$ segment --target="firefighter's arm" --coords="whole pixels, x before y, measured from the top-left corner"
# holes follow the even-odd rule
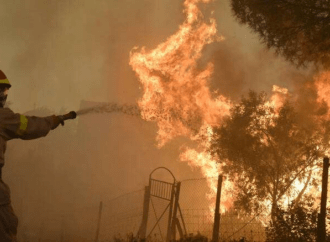
[[[59,118],[60,117],[54,115],[46,117],[27,116],[21,115],[20,114],[20,119],[22,119],[20,123],[20,127],[18,129],[17,133],[19,136],[18,138],[27,140],[30,139],[34,139],[46,136],[49,132],[49,131],[54,129],[58,127],[59,124],[64,122]]]
[[[9,109],[6,109],[3,118],[3,125],[7,135],[6,135],[8,139],[18,138],[27,140],[34,139],[46,136],[50,130],[54,129],[60,124],[62,120],[57,116],[53,115],[54,116],[43,117],[27,116],[13,112]]]

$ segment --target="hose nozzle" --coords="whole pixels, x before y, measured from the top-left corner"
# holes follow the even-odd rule
[[[63,120],[74,119],[75,119],[77,115],[75,111],[72,111],[62,116],[63,118]]]

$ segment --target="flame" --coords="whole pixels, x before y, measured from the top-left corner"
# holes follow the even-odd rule
[[[270,99],[269,105],[275,108],[275,112],[278,113],[279,110],[283,105],[288,96],[289,92],[287,88],[276,86],[278,85],[274,85],[273,84],[272,95]]]
[[[184,151],[180,156],[180,161],[186,161],[192,168],[199,167],[203,176],[207,178],[208,185],[210,188],[210,192],[208,193],[208,197],[210,201],[209,207],[211,212],[212,217],[214,213],[215,201],[215,197],[217,190],[218,181],[217,179],[219,174],[221,174],[221,167],[215,158],[208,152],[213,132],[212,128],[208,126],[209,127],[205,127],[206,131],[205,133],[203,128],[201,129],[203,134],[207,134],[207,139],[203,138],[199,146],[202,147],[201,151],[197,151],[196,149],[188,148],[186,147]],[[222,214],[232,206],[233,197],[232,196],[233,184],[227,181],[228,182],[223,182],[222,188],[221,209]]]
[[[264,136],[261,140],[263,143],[268,144],[267,138],[260,129],[261,128],[266,130],[268,125],[269,126],[275,125],[274,120],[274,119],[278,117],[280,108],[281,108],[288,97],[289,93],[288,89],[274,85],[273,87],[272,94],[268,101],[263,104],[260,104],[257,108],[259,109],[258,112],[262,110],[265,114],[260,117],[256,117],[259,115],[256,112],[254,115],[254,119],[250,126],[249,125],[249,130],[251,134],[260,136],[260,133],[262,133],[261,137]]]
[[[314,77],[314,82],[317,92],[318,98],[317,96],[317,100],[320,104],[321,103],[324,101],[327,105],[329,109],[330,106],[330,71],[325,71],[319,74]]]
[[[191,167],[198,168],[207,179],[210,190],[209,196],[210,202],[210,212],[213,212],[217,183],[216,177],[221,173],[221,167],[215,158],[208,152],[212,135],[212,127],[220,125],[223,117],[229,115],[229,111],[232,105],[230,101],[223,96],[211,93],[208,83],[213,72],[213,63],[204,64],[201,60],[203,48],[208,44],[225,39],[217,34],[216,23],[214,18],[205,19],[197,4],[212,2],[212,0],[184,0],[185,21],[180,26],[176,33],[152,50],[148,50],[144,47],[140,48],[134,47],[130,54],[130,65],[135,72],[143,88],[143,96],[138,102],[142,118],[148,121],[156,122],[158,127],[157,140],[159,148],[163,147],[168,141],[181,136],[188,137],[197,144],[197,148],[185,146],[180,157],[180,161],[186,161]],[[289,95],[288,89],[274,85],[272,95],[264,108],[269,114],[252,126],[270,124],[277,115]],[[317,80],[319,98],[323,100],[330,106],[330,87],[327,83],[330,76],[330,72],[325,72]],[[223,212],[231,206],[232,202],[231,192],[234,188],[232,183],[226,180],[223,184],[221,203],[221,211]],[[304,186],[304,181],[296,181],[293,185],[293,190],[300,191]],[[270,203],[268,199],[261,204],[269,214]],[[291,200],[290,195],[283,197],[283,200]]]
[[[291,186],[290,192],[282,197],[280,203],[284,206],[289,207],[290,203],[295,199],[296,199],[299,193],[304,190],[304,194],[312,194],[317,197],[321,192],[321,186],[312,186],[309,182],[307,177],[300,180],[296,179]],[[317,98],[317,102],[320,103],[325,102],[330,108],[330,96],[329,98],[330,90],[330,71],[326,71],[314,77],[314,83],[318,95]],[[290,95],[288,89],[274,85],[272,95],[269,100],[265,105],[269,107],[274,109],[274,114],[268,115],[267,119],[273,120],[272,119],[278,116],[278,112],[285,102]],[[321,184],[321,177],[322,169],[315,163],[310,169],[313,179],[317,181],[317,183]],[[270,203],[264,202],[263,204],[266,209],[266,214],[270,212]]]
[[[325,103],[327,107],[326,113],[325,113],[324,117],[319,117],[319,119],[323,119],[329,121],[330,119],[330,114],[329,110],[330,106],[330,71],[324,71],[314,76],[314,81],[313,83],[316,89],[317,95],[317,100],[318,104],[322,104],[321,105]],[[330,155],[330,151],[328,148],[325,152],[325,155],[329,157]]]
[[[290,96],[289,90],[285,88],[274,85],[272,90],[272,94],[267,102],[266,102],[258,107],[266,113],[262,117],[256,118],[253,123],[249,127],[252,134],[258,134],[262,142],[268,145],[267,137],[260,135],[260,127],[265,128],[269,125],[275,125],[274,121],[278,116],[281,108]],[[301,179],[297,179],[291,184],[289,193],[283,195],[278,203],[285,207],[289,207],[292,201],[296,199],[301,191],[305,192],[302,194],[320,194],[320,186],[316,188],[311,185],[307,176]],[[271,205],[270,199],[258,202],[261,209],[259,220],[265,225],[269,222],[269,216],[268,216],[271,212]],[[326,98],[330,90],[330,85],[326,86],[327,81],[330,76],[330,72],[326,75],[321,75],[322,78],[318,78],[319,83],[317,86],[322,89],[319,96],[318,101],[320,102]],[[321,171],[319,166],[316,164],[309,168],[313,178],[320,182],[321,176],[320,178]],[[330,98],[326,101],[330,103]],[[256,130],[255,127],[259,127]]]
[[[159,148],[176,137],[185,136],[198,143],[198,149],[186,148],[180,159],[186,161],[192,166],[200,168],[204,176],[208,177],[208,183],[213,191],[216,189],[216,183],[212,177],[217,177],[221,169],[216,162],[207,151],[211,134],[212,126],[219,125],[223,116],[228,115],[231,104],[225,97],[211,93],[208,83],[213,71],[213,64],[208,62],[202,70],[199,62],[202,56],[202,51],[205,45],[224,39],[217,35],[216,23],[214,17],[206,21],[197,4],[211,2],[211,0],[184,0],[184,6],[185,20],[176,33],[152,50],[147,51],[145,47],[140,48],[134,47],[130,54],[130,64],[142,84],[144,93],[142,98],[138,102],[142,117],[146,120],[156,122],[158,127],[157,139]]]
[[[330,117],[329,109],[330,107],[330,71],[323,71],[314,76],[314,81],[313,83],[316,89],[317,95],[317,99],[316,101],[320,104],[325,103],[327,106],[326,115],[322,118],[324,119],[328,121],[329,121]],[[318,167],[318,171],[319,172],[314,175],[318,180],[319,185],[320,184],[322,179],[322,171],[321,167]],[[317,194],[321,194],[321,186],[316,187],[318,188],[312,188],[310,192],[311,193]],[[325,155],[329,157],[330,155],[330,150],[326,148],[325,153]],[[328,199],[328,207],[330,201]]]

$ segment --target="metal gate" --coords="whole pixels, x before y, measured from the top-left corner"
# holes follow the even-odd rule
[[[157,234],[160,236],[160,240],[168,242],[176,239],[177,232],[181,238],[187,234],[184,221],[179,203],[180,187],[181,183],[177,182],[171,171],[164,167],[159,167],[152,171],[149,177],[149,186],[145,186],[145,191],[143,213],[142,221],[138,232],[137,237],[141,239],[145,239]],[[173,182],[169,182],[155,179],[152,176],[154,172],[161,169],[166,170],[170,174],[173,179]],[[160,206],[155,206],[156,201],[163,203],[163,208],[156,210]]]

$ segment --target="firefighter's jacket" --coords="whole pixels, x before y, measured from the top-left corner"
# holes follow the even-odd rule
[[[9,108],[0,108],[0,169],[4,166],[5,160],[4,153],[5,155],[7,141],[13,139],[17,138],[27,140],[34,139],[46,136],[54,125],[54,116],[44,117],[27,116],[15,113]],[[9,188],[2,186],[6,186],[0,178],[0,206],[4,204],[10,203]]]

